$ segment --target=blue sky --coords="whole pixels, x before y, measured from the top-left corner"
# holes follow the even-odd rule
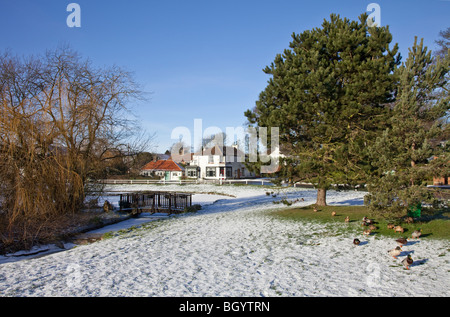
[[[265,88],[268,78],[261,70],[273,61],[275,55],[288,47],[293,32],[298,33],[318,26],[333,13],[355,20],[373,1],[381,7],[381,24],[390,26],[394,43],[398,43],[404,60],[415,36],[423,39],[430,49],[435,49],[439,31],[450,27],[450,0],[340,0],[303,1],[299,0],[208,0],[161,1],[143,0],[113,1],[93,0],[0,0],[0,50],[9,49],[19,55],[41,54],[62,44],[68,44],[98,66],[118,65],[134,73],[136,79],[145,91],[150,93],[148,101],[135,103],[130,105],[146,130],[151,133],[156,132],[157,151],[163,152],[176,141],[171,139],[171,131],[177,127],[184,126],[194,130],[194,119],[203,119],[203,128],[216,126],[225,131],[226,127],[239,127],[245,123],[244,111],[254,106],[260,92]],[[69,28],[66,23],[67,16],[66,7],[73,1],[81,6],[81,28]]]

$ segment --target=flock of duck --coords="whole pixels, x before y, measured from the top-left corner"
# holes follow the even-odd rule
[[[388,254],[397,260],[400,254],[401,254],[403,246],[407,245],[408,241],[407,238],[402,237],[395,240],[399,246],[393,249],[388,251]],[[362,227],[368,227],[368,229],[365,229],[363,233],[365,235],[369,235],[372,231],[376,229],[374,220],[364,217],[362,220]],[[409,270],[409,268],[414,262],[414,261],[409,253],[406,258],[404,258],[401,262],[406,269]],[[396,226],[392,224],[388,224],[388,229],[392,229],[396,232],[404,233],[404,229],[400,226]],[[411,236],[412,239],[419,239],[422,233],[421,229],[413,232]],[[355,238],[353,242],[354,245],[360,245],[361,241],[359,239]],[[349,222],[349,217],[345,218],[345,222]]]

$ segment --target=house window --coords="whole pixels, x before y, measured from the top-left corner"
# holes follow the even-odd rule
[[[220,167],[219,170],[219,176],[222,177],[230,178],[234,177],[232,175],[232,167]]]
[[[197,177],[197,170],[195,169],[188,169],[188,177]]]
[[[208,158],[208,164],[213,164],[214,162],[214,157],[211,155],[209,155]]]
[[[206,176],[209,177],[215,177],[216,175],[216,168],[214,167],[207,167],[206,170]]]

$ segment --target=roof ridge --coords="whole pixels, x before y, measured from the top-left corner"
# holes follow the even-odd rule
[[[185,169],[184,168],[169,158],[168,160],[164,160],[152,161],[146,164],[142,169],[145,170],[154,170],[175,171],[182,171]]]

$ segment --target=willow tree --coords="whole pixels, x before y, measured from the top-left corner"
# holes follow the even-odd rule
[[[280,127],[280,147],[287,153],[281,172],[293,179],[311,182],[318,188],[317,205],[326,205],[326,192],[332,184],[355,184],[361,181],[370,166],[365,160],[364,152],[373,135],[377,134],[385,119],[385,104],[392,102],[394,86],[393,71],[399,63],[398,46],[390,47],[392,36],[388,27],[368,27],[366,14],[361,15],[358,22],[332,14],[329,21],[325,20],[320,28],[316,28],[292,35],[292,41],[283,54],[278,54],[272,64],[263,71],[271,76],[265,89],[260,95],[255,108],[245,113],[250,125],[262,127]]]
[[[117,67],[105,68],[96,68],[87,60],[83,59],[75,52],[67,48],[61,48],[39,57],[19,58],[7,53],[0,56],[0,212],[1,242],[20,240],[31,242],[51,227],[55,217],[76,213],[84,203],[88,183],[101,177],[107,162],[113,158],[129,154],[130,150],[130,141],[135,130],[130,121],[128,102],[132,99],[141,96],[131,74]]]

